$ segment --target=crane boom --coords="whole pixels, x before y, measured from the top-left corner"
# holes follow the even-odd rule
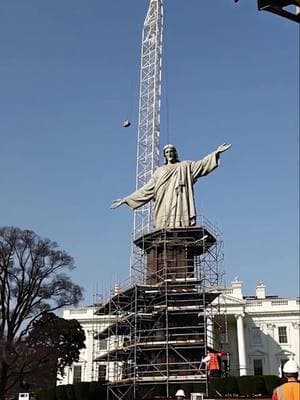
[[[163,0],[150,0],[148,11],[144,22],[142,38],[140,78],[139,106],[138,127],[137,153],[136,172],[136,189],[142,187],[149,179],[159,164],[160,115],[161,99],[161,81],[162,59],[163,8]],[[134,240],[141,235],[150,231],[152,227],[152,205],[149,203],[134,211],[134,217],[133,238]]]

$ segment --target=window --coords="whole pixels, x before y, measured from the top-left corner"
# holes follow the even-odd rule
[[[106,339],[100,339],[99,342],[99,350],[107,350],[107,343]]]
[[[254,345],[261,345],[262,343],[261,331],[259,327],[252,327],[250,331],[250,336],[251,344]]]
[[[254,359],[253,361],[253,365],[254,375],[263,375],[263,366],[262,359]]]
[[[228,343],[228,337],[227,332],[223,332],[225,331],[221,332],[220,333],[220,342],[221,344],[225,344]]]
[[[80,365],[76,365],[74,366],[73,377],[73,383],[81,382],[81,373],[82,367]]]
[[[98,367],[98,381],[101,381],[106,380],[106,365],[100,364]]]
[[[287,336],[287,327],[283,326],[282,327],[278,327],[278,333],[279,343],[288,343]]]

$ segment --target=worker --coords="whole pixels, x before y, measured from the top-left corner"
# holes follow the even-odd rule
[[[175,395],[176,396],[176,400],[181,400],[185,399],[185,394],[184,390],[180,389],[178,390],[177,391]]]
[[[207,356],[202,359],[201,364],[204,363],[208,372],[208,375],[212,377],[220,377],[221,373],[220,363],[221,361],[221,356],[224,354],[221,352],[209,352]],[[200,368],[201,370],[201,365]]]
[[[298,380],[298,374],[299,368],[296,362],[291,359],[286,362],[283,367],[283,374],[287,381],[287,382],[283,384],[276,388],[273,392],[272,400],[300,400],[300,383]]]

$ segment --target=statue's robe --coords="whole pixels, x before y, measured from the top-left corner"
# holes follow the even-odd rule
[[[218,153],[213,152],[201,160],[197,161],[184,161],[165,165],[158,168],[154,173],[150,180],[142,187],[130,195],[124,198],[126,204],[132,209],[136,209],[142,206],[151,200],[154,200],[154,216],[155,228],[159,229],[164,228],[173,228],[194,226],[196,223],[196,212],[193,189],[193,185],[199,178],[208,174],[218,167],[218,161],[219,157]]]

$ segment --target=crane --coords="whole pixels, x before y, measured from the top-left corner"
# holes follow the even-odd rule
[[[148,11],[144,23],[142,38],[140,77],[139,108],[136,171],[136,190],[144,185],[149,179],[159,164],[160,115],[161,99],[161,85],[162,51],[163,17],[163,0],[150,0]],[[134,219],[133,238],[134,240],[142,234],[149,232],[152,227],[152,214],[151,203],[144,206],[134,212]]]
[[[163,0],[150,0],[148,10],[144,22],[142,36],[140,76],[139,97],[138,128],[136,170],[136,189],[142,187],[150,178],[159,165],[160,153],[160,120],[161,98],[162,51],[163,27]],[[138,237],[151,231],[153,227],[152,216],[152,203],[147,204],[134,211],[133,224],[133,240],[131,248],[130,264],[131,268],[131,276],[138,280],[143,279],[144,270],[143,265],[144,258],[141,249],[135,246],[134,242]],[[142,278],[138,275],[142,273]]]

